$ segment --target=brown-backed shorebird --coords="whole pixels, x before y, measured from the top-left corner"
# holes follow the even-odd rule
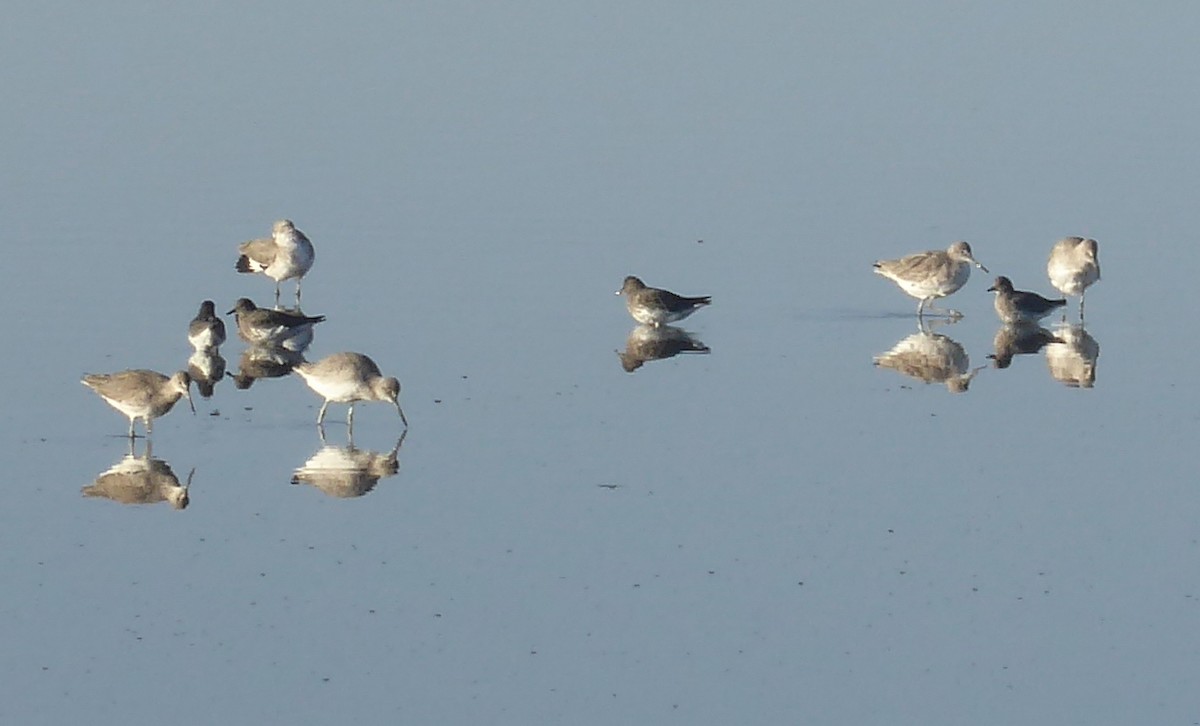
[[[963,287],[969,279],[971,267],[975,266],[987,273],[986,268],[974,258],[970,245],[963,241],[957,241],[944,251],[936,250],[912,254],[898,259],[876,261],[873,266],[876,273],[895,282],[905,293],[919,300],[917,312],[919,317],[924,315],[926,304],[935,299],[948,296]],[[956,310],[943,311],[952,317],[962,317]],[[930,305],[931,312],[937,310]]]
[[[1039,321],[1058,308],[1066,305],[1066,299],[1047,299],[1033,292],[1015,290],[1010,279],[1004,276],[999,276],[988,290],[995,293],[994,307],[1001,321],[1006,324],[1032,323]]]
[[[216,349],[226,341],[226,332],[224,322],[215,313],[215,303],[210,300],[203,301],[195,318],[189,323],[188,336],[189,343],[198,351]]]
[[[359,401],[376,401],[393,403],[405,427],[408,423],[399,403],[400,384],[395,377],[384,377],[375,362],[365,355],[353,352],[335,353],[315,363],[304,362],[295,366],[294,370],[312,390],[325,399],[318,414],[317,424],[322,426],[329,402],[350,403],[347,424],[352,428],[354,404]]]
[[[711,304],[711,296],[684,297],[669,291],[646,286],[643,281],[634,276],[626,276],[622,288],[615,293],[625,296],[628,310],[632,317],[639,323],[656,326],[684,319],[702,307]]]
[[[181,397],[186,397],[194,415],[195,411],[190,394],[190,375],[185,371],[180,371],[169,377],[151,370],[136,369],[107,374],[91,374],[83,376],[82,383],[94,391],[111,406],[130,418],[129,436],[134,438],[134,423],[139,417],[143,420],[147,435],[152,434],[152,420],[169,412]]]
[[[260,308],[247,298],[240,298],[226,314],[235,314],[239,337],[253,345],[279,345],[291,338],[311,333],[312,326],[325,320],[325,316],[307,316],[300,313],[276,309]]]

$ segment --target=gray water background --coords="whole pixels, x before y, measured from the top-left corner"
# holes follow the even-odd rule
[[[1191,4],[1047,3],[986,7],[947,3],[437,4],[14,5],[0,26],[0,251],[5,484],[0,489],[0,719],[7,723],[876,723],[1196,723],[1200,718],[1199,510],[1192,451],[1197,432],[1193,334],[1200,9]],[[318,261],[304,284],[304,311],[325,316],[309,356],[359,349],[401,380],[410,427],[396,474],[359,499],[337,499],[288,480],[321,445],[313,423],[320,401],[294,376],[216,395],[157,421],[153,453],[194,478],[187,510],[85,499],[79,491],[124,456],[126,420],[77,383],[84,372],[185,366],[187,323],[201,299],[271,301],[270,280],[233,273],[236,246],[288,216],[314,240]],[[1052,241],[1070,233],[1098,238],[1104,277],[1089,293],[1087,330],[1101,346],[1094,389],[1070,389],[1051,378],[1042,355],[981,372],[963,395],[873,367],[873,358],[916,330],[915,302],[869,271],[872,261],[967,239],[992,272],[1049,295],[1044,262]],[[633,324],[613,292],[626,274],[716,302],[683,324],[713,350],[624,372],[616,355]],[[998,325],[980,272],[949,302],[967,316],[946,333],[983,366]],[[401,427],[387,406],[359,406],[355,445],[388,451]],[[345,441],[344,407],[332,406],[329,440]],[[221,351],[235,369],[242,344],[232,339]]]

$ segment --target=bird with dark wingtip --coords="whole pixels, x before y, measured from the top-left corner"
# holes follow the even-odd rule
[[[634,276],[626,276],[622,288],[614,294],[625,296],[628,311],[637,322],[657,327],[663,324],[678,321],[688,317],[702,307],[711,304],[712,296],[684,297],[669,291],[646,286],[643,281]]]
[[[285,219],[274,223],[271,238],[255,239],[239,245],[239,256],[234,267],[240,273],[260,273],[276,281],[275,300],[280,300],[280,282],[290,279],[297,279],[296,300],[300,299],[300,284],[302,279],[312,267],[315,257],[311,241],[295,227],[292,221]]]
[[[224,322],[215,313],[215,303],[211,300],[204,300],[201,305],[198,314],[189,324],[188,339],[195,350],[200,351],[216,349],[226,341],[226,332]]]
[[[240,298],[232,309],[225,313],[235,315],[239,336],[251,344],[275,344],[284,339],[310,329],[314,325],[325,320],[324,316],[308,316],[283,310],[261,308],[248,298]]]
[[[1051,300],[1033,292],[1015,290],[1010,279],[1004,276],[999,276],[987,291],[996,293],[994,305],[998,316],[1005,324],[1016,324],[1037,322],[1057,309],[1066,305],[1066,299]]]

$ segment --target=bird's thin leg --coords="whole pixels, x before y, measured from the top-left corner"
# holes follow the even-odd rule
[[[356,405],[352,402],[349,407],[348,414],[348,425],[352,430],[353,425],[353,421],[354,405]]]
[[[918,305],[917,312],[918,318],[923,318],[923,313],[926,300],[925,298],[921,298]]]
[[[143,419],[146,429],[146,434],[148,439],[152,434],[152,418],[149,416],[144,416]]]
[[[1084,319],[1084,309],[1085,295],[1086,291],[1081,292],[1080,309],[1080,320],[1083,321]]]
[[[134,425],[137,417],[131,417],[130,422],[128,434],[130,441],[131,448],[132,446],[135,435]]]
[[[318,413],[317,422],[318,426],[321,426],[325,417],[327,408],[329,401],[325,400]]]
[[[952,319],[958,319],[963,317],[961,313],[952,309],[935,307],[934,305],[930,304],[927,309],[930,314],[937,314],[945,316]]]
[[[321,442],[324,446],[326,443],[326,439],[325,430],[323,424],[318,423],[318,430]]]
[[[297,305],[299,304],[301,297],[301,286],[300,281],[298,278],[296,289],[296,296]]]
[[[275,299],[276,305],[278,305],[280,297],[281,292],[280,288],[280,284],[277,280],[276,284]]]

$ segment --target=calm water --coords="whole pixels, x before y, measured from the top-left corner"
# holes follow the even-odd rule
[[[1200,717],[1193,676],[1200,664],[1200,507],[1189,449],[1200,427],[1189,368],[1200,352],[1177,321],[1195,307],[1199,9],[1041,7],[1021,10],[863,3],[818,9],[786,4],[647,8],[638,3],[521,7],[444,3],[336,10],[318,3],[161,10],[29,5],[0,26],[3,278],[6,484],[1,490],[0,719],[6,722],[533,723],[1195,723]],[[189,490],[189,507],[122,504],[82,494],[127,456],[126,420],[77,383],[83,372],[187,366],[186,326],[201,300],[271,302],[272,282],[232,271],[237,245],[288,216],[313,239],[318,261],[304,283],[304,312],[325,315],[308,356],[359,349],[402,380],[408,435],[387,405],[359,405],[351,449],[342,405],[332,405],[324,444],[313,424],[320,401],[294,375],[238,389],[231,379],[156,423],[152,456]],[[991,272],[1048,295],[1044,261],[1054,239],[1070,233],[1098,238],[1104,279],[1089,292],[1086,346],[1098,351],[1093,388],[1067,387],[1053,377],[1047,350],[990,366],[998,326],[983,273],[947,302],[967,316],[926,336],[977,374],[962,394],[872,364],[917,331],[914,302],[869,269],[872,261],[967,239]],[[681,326],[712,351],[622,368],[632,324],[614,292],[625,275],[715,301]],[[233,336],[220,353],[237,372],[245,346]],[[359,475],[321,479],[334,466],[358,467]]]

